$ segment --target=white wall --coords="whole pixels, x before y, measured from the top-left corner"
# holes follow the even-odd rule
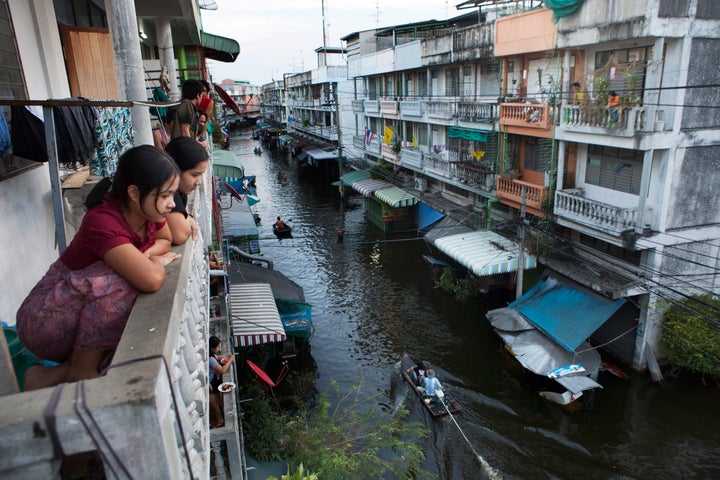
[[[0,182],[0,207],[2,211],[0,218],[0,244],[4,247],[0,259],[0,321],[15,325],[15,314],[20,304],[58,255],[55,245],[55,227],[48,164],[41,164],[37,168]],[[9,4],[29,98],[37,100],[68,97],[70,94],[52,0],[10,0]]]

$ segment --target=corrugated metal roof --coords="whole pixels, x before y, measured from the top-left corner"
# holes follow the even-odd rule
[[[374,196],[379,200],[395,208],[411,206],[418,204],[418,197],[395,186],[389,188],[375,191]]]
[[[354,183],[357,182],[371,179],[371,175],[369,171],[365,170],[361,170],[359,171],[353,171],[345,174],[340,177],[340,179],[345,185],[350,186]]]
[[[230,306],[233,335],[237,336],[239,346],[259,345],[266,343],[285,341],[286,336],[270,285],[265,283],[230,284]]]
[[[446,236],[436,239],[434,243],[438,249],[464,266],[476,275],[483,276],[518,271],[518,262],[519,246],[514,242],[492,231],[475,231],[475,232]],[[536,256],[525,254],[523,269],[534,269],[537,265]]]

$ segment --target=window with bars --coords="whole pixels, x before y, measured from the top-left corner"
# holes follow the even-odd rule
[[[615,91],[624,99],[632,103],[638,103],[642,101],[648,59],[653,58],[653,46],[630,48],[597,52],[595,56],[595,76],[607,81],[607,91]]]
[[[602,146],[592,145],[588,149],[588,161],[585,179],[586,183],[614,190],[639,195],[642,172],[643,153],[639,151]]]
[[[454,97],[459,96],[460,91],[460,87],[459,68],[449,68],[445,70],[445,95],[447,96]]]
[[[0,0],[0,99],[7,100],[26,100],[27,98],[23,73],[20,62],[14,35],[13,25],[10,18],[7,0]],[[0,181],[41,165],[37,162],[13,155],[10,150],[0,153]],[[6,106],[1,109],[9,129],[12,121],[10,114],[10,107]]]

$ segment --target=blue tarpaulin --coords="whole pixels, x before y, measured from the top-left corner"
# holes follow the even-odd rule
[[[573,286],[553,277],[548,277],[539,282],[519,299],[509,305],[510,308],[518,311],[536,327],[569,351],[574,351],[579,346],[623,305],[624,299],[611,300],[589,291],[582,290],[579,286]]]
[[[423,203],[420,203],[418,210],[418,230],[421,231],[425,229],[436,222],[446,216],[444,214],[430,207]]]

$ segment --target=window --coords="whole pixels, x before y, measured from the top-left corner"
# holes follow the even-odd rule
[[[653,55],[653,46],[606,51],[597,52],[595,56],[595,73],[596,79],[601,79],[607,83],[607,87],[599,89],[602,95],[606,95],[605,88],[608,92],[614,90],[623,98],[632,103],[638,103],[642,101],[647,62]],[[595,89],[599,86],[596,81]]]
[[[589,184],[595,185],[614,190],[637,195],[640,189],[643,155],[640,151],[592,145],[588,147],[588,160],[585,181]]]
[[[429,92],[428,91],[428,83],[427,74],[424,72],[419,72],[418,74],[417,91],[417,95],[422,97],[423,96],[427,96]]]
[[[0,0],[0,99],[9,100],[23,100],[27,98],[24,82],[24,78],[17,51],[12,23],[10,19],[7,2],[6,0]],[[40,165],[36,162],[3,152],[3,156],[0,157],[0,181]],[[9,125],[12,120],[10,116],[10,107],[2,107],[2,113]]]
[[[459,96],[460,91],[459,84],[460,80],[459,77],[459,68],[448,68],[445,72],[445,95],[453,97]]]

